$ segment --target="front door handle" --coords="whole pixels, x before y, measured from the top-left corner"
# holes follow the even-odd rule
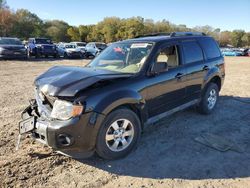
[[[209,70],[209,67],[205,65],[203,68],[203,70]]]
[[[176,74],[175,78],[180,79],[185,75],[183,73],[179,73],[177,74]]]

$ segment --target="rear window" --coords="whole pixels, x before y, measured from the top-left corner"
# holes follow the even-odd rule
[[[213,39],[209,38],[204,38],[199,41],[206,55],[207,59],[209,59],[216,58],[221,56],[219,49],[216,43]]]
[[[181,44],[183,45],[183,50],[185,58],[185,62],[186,64],[195,62],[202,61],[203,59],[203,55],[202,51],[200,47],[196,41],[185,41]]]

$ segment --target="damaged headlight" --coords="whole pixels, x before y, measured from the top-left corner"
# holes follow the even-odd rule
[[[73,117],[80,116],[83,111],[83,106],[81,105],[74,105],[70,102],[61,100],[56,100],[54,103],[53,108],[51,113],[51,117],[56,119],[63,120],[67,120]]]

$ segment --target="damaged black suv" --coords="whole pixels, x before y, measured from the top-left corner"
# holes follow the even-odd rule
[[[107,48],[85,67],[77,67],[57,66],[50,69],[35,80],[35,99],[30,101],[30,105],[22,114],[23,120],[19,125],[19,134],[30,133],[37,140],[64,154],[77,158],[91,156],[95,151],[101,158],[114,159],[122,157],[129,153],[137,145],[141,132],[147,124],[151,124],[168,115],[191,106],[197,106],[198,111],[204,114],[209,114],[215,109],[220,91],[225,77],[224,60],[214,39],[202,33],[190,32],[175,32],[168,34],[154,34],[114,43]]]

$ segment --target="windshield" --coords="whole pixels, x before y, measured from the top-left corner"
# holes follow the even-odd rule
[[[102,49],[104,49],[108,46],[106,44],[102,43],[96,43],[96,47]]]
[[[65,45],[65,48],[76,48],[76,46],[74,45]]]
[[[36,39],[35,38],[36,44],[52,44],[52,41],[48,39]]]
[[[7,38],[0,38],[0,44],[5,45],[22,45],[21,41],[19,39]]]
[[[89,68],[90,67],[97,69],[104,69],[117,72],[124,73],[135,73],[139,72],[141,68],[144,64],[148,56],[153,45],[152,43],[114,43],[106,49],[89,64]]]

